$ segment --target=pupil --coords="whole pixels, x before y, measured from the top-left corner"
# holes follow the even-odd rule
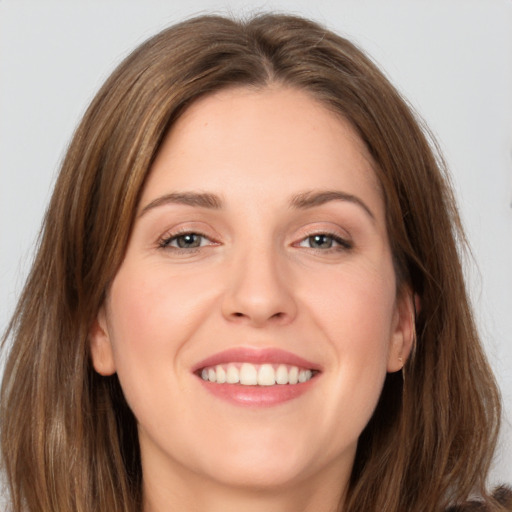
[[[316,248],[331,248],[332,246],[332,238],[327,235],[315,235],[312,237],[310,237],[310,241],[311,245],[312,246]]]
[[[178,247],[183,248],[189,248],[198,247],[200,244],[200,238],[198,235],[194,234],[186,234],[181,236],[177,239],[177,243]]]

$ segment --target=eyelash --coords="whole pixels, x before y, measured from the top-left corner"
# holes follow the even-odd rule
[[[209,241],[213,245],[217,245],[214,241],[204,234],[196,231],[184,231],[182,232],[174,233],[170,236],[166,236],[158,242],[158,247],[164,249],[169,249],[177,251],[182,251],[188,253],[195,252],[203,247],[202,242],[204,240]],[[202,239],[199,246],[195,247],[181,247],[170,245],[174,242],[178,242],[178,240],[188,236],[193,236],[198,237]]]
[[[204,247],[203,241],[207,241],[211,243],[205,245],[218,245],[216,242],[204,234],[196,231],[185,231],[174,233],[161,239],[158,243],[158,247],[162,249],[169,249],[176,251],[184,252],[189,254],[197,251]],[[310,244],[315,237],[325,237],[330,240],[332,246],[325,248],[306,247],[306,248],[322,252],[347,251],[353,248],[353,243],[345,239],[334,233],[328,232],[319,232],[310,234],[303,238],[299,242],[292,244],[296,247],[305,247],[301,245],[309,240]],[[178,240],[188,236],[200,237],[200,245],[193,247],[180,247],[172,245],[173,242],[178,243]]]
[[[301,244],[307,241],[311,241],[316,237],[325,237],[331,240],[333,246],[323,249],[316,248],[312,247],[308,247],[309,249],[316,250],[322,252],[345,251],[353,249],[353,243],[345,239],[334,233],[321,231],[323,232],[319,232],[310,234],[299,241],[296,245],[303,247]]]

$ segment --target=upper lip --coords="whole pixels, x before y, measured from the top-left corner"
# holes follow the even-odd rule
[[[275,364],[283,364],[300,367],[317,371],[321,371],[321,365],[308,360],[293,353],[282,349],[270,348],[235,347],[219,352],[208,357],[195,364],[191,371],[196,372],[204,368],[232,362],[246,362],[254,364],[262,364],[266,363]]]

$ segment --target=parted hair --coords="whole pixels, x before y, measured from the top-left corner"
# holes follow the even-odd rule
[[[143,186],[163,138],[179,116],[198,98],[228,87],[249,87],[259,89],[278,84],[303,90],[351,123],[371,153],[386,205],[386,220],[399,286],[407,285],[418,298],[415,349],[401,374],[388,374],[376,411],[360,437],[346,502],[339,505],[346,512],[437,512],[444,509],[463,510],[470,497],[479,497],[472,506],[491,511],[511,510],[505,488],[493,498],[486,490],[486,479],[497,439],[501,411],[497,387],[480,343],[466,291],[461,264],[465,240],[443,161],[431,137],[403,98],[367,56],[352,43],[313,22],[289,15],[267,14],[240,21],[218,16],[199,16],[166,29],[144,43],[120,64],[94,98],[70,142],[43,224],[32,269],[2,342],[8,354],[1,392],[1,450],[12,512],[141,512],[142,502],[142,474],[136,421],[125,401],[117,377],[102,377],[92,369],[88,334],[124,255]]]

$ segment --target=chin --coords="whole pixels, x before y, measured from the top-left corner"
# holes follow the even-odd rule
[[[248,458],[243,457],[242,460],[229,460],[216,467],[216,471],[212,474],[212,478],[220,483],[237,488],[261,491],[276,492],[299,483],[308,476],[309,470],[301,464],[296,464],[297,461],[265,460],[259,460],[255,461]]]
[[[242,447],[233,446],[229,453],[216,456],[207,463],[207,467],[203,466],[202,471],[207,472],[211,478],[219,483],[237,488],[260,491],[277,492],[299,485],[321,473],[325,467],[330,466],[333,460],[327,449],[315,451],[311,444],[298,439],[288,438],[287,442],[280,438],[275,438],[274,442],[256,443]],[[349,457],[352,462],[352,452]]]

